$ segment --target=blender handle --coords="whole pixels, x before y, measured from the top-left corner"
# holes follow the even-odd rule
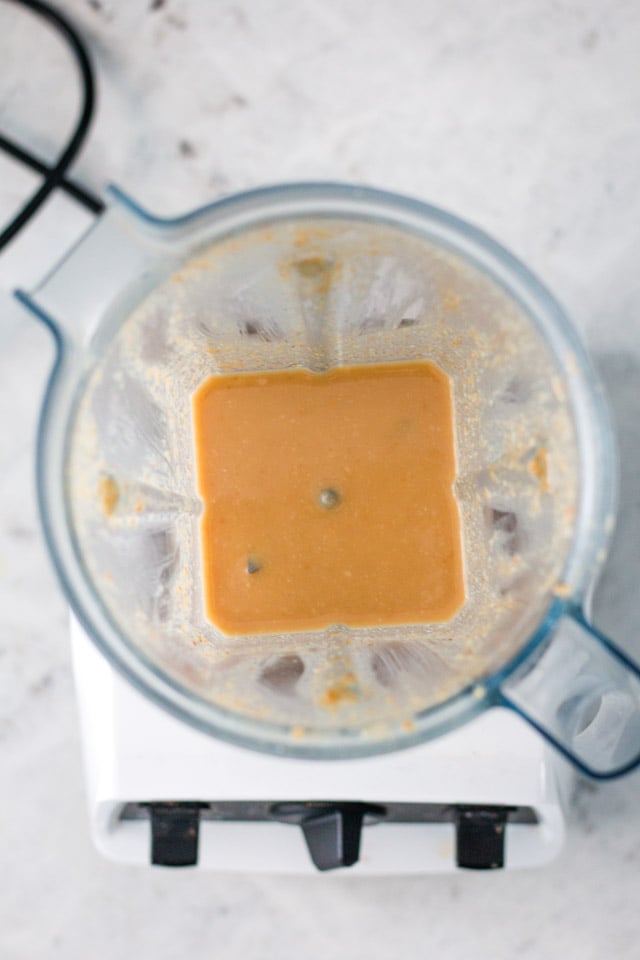
[[[607,638],[586,622],[583,610],[575,609],[562,617],[540,655],[526,658],[500,685],[499,703],[516,711],[584,773],[591,777],[605,779],[622,775],[640,764],[640,668]]]

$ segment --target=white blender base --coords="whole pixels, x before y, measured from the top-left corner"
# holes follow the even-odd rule
[[[150,865],[151,829],[149,819],[120,819],[126,804],[165,801],[340,801],[529,807],[535,812],[538,823],[506,823],[504,865],[508,869],[541,866],[556,856],[563,845],[565,826],[562,803],[569,790],[572,772],[528,725],[509,710],[493,709],[456,731],[416,747],[372,758],[338,761],[314,761],[274,757],[233,746],[202,733],[177,720],[147,700],[115,672],[72,619],[72,648],[83,739],[91,830],[95,846],[106,858],[127,864]],[[197,868],[219,871],[315,874],[301,827],[274,821],[200,820]],[[348,869],[353,875],[443,873],[456,872],[456,826],[452,823],[399,823],[382,821],[362,827],[359,861]]]

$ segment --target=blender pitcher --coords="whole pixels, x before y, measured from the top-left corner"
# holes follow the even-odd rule
[[[481,232],[432,207],[380,191],[330,184],[301,184],[262,189],[228,198],[180,219],[162,220],[151,216],[113,187],[107,212],[34,293],[17,295],[54,335],[57,353],[43,406],[38,443],[38,492],[47,541],[69,602],[89,637],[128,679],[163,708],[206,732],[247,747],[290,756],[335,759],[388,752],[438,736],[496,704],[516,710],[583,771],[598,778],[622,774],[640,761],[640,672],[626,656],[586,622],[583,607],[614,524],[615,466],[612,437],[599,384],[578,339],[554,299],[520,263]],[[466,602],[449,622],[349,628],[337,623],[323,630],[228,637],[205,617],[191,409],[192,393],[213,374],[429,360],[447,374],[453,387],[457,466],[455,490],[462,526]]]

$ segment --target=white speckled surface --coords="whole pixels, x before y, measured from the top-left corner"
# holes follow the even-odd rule
[[[619,530],[593,605],[596,622],[639,658],[640,480],[640,189],[640,8],[635,1],[520,0],[516,3],[428,0],[255,2],[64,0],[94,51],[101,97],[95,127],[75,171],[79,179],[94,187],[111,178],[159,213],[180,212],[225,192],[273,181],[316,177],[355,180],[407,192],[450,209],[485,228],[529,263],[556,292],[587,339],[609,392],[621,448],[622,486]],[[7,301],[0,301],[0,740],[1,793],[0,954],[1,960],[154,958],[332,958],[440,957],[446,960],[639,957],[640,773],[606,786],[581,785],[571,812],[567,847],[559,860],[543,872],[394,880],[239,878],[119,868],[101,860],[91,847],[86,830],[79,746],[67,643],[66,610],[45,554],[33,499],[33,456],[36,413],[50,355],[47,338],[35,325],[12,328]],[[76,104],[73,72],[58,42],[12,3],[0,2],[0,128],[51,158]],[[31,178],[0,157],[0,216],[9,215]],[[0,287],[29,280],[30,265],[17,249],[0,260]],[[40,221],[41,236],[56,250],[64,216],[53,206]]]

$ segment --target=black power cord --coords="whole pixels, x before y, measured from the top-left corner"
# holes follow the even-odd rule
[[[44,175],[44,181],[33,195],[0,234],[0,251],[6,246],[37,212],[56,187],[62,189],[97,215],[105,208],[103,202],[89,192],[66,178],[66,172],[77,155],[87,134],[94,110],[95,96],[95,87],[92,67],[85,45],[74,28],[65,17],[43,0],[8,0],[30,10],[45,20],[62,34],[72,50],[80,72],[83,89],[83,102],[80,116],[74,131],[67,144],[54,165],[50,166],[42,162],[32,154],[0,134],[0,148],[16,159]]]
[[[0,132],[0,148],[8,154],[41,174],[47,174],[51,173],[51,167],[39,160],[35,156],[4,136]],[[85,189],[64,177],[59,184],[60,188],[85,206],[92,212],[96,214],[100,213],[104,208],[104,203]]]

